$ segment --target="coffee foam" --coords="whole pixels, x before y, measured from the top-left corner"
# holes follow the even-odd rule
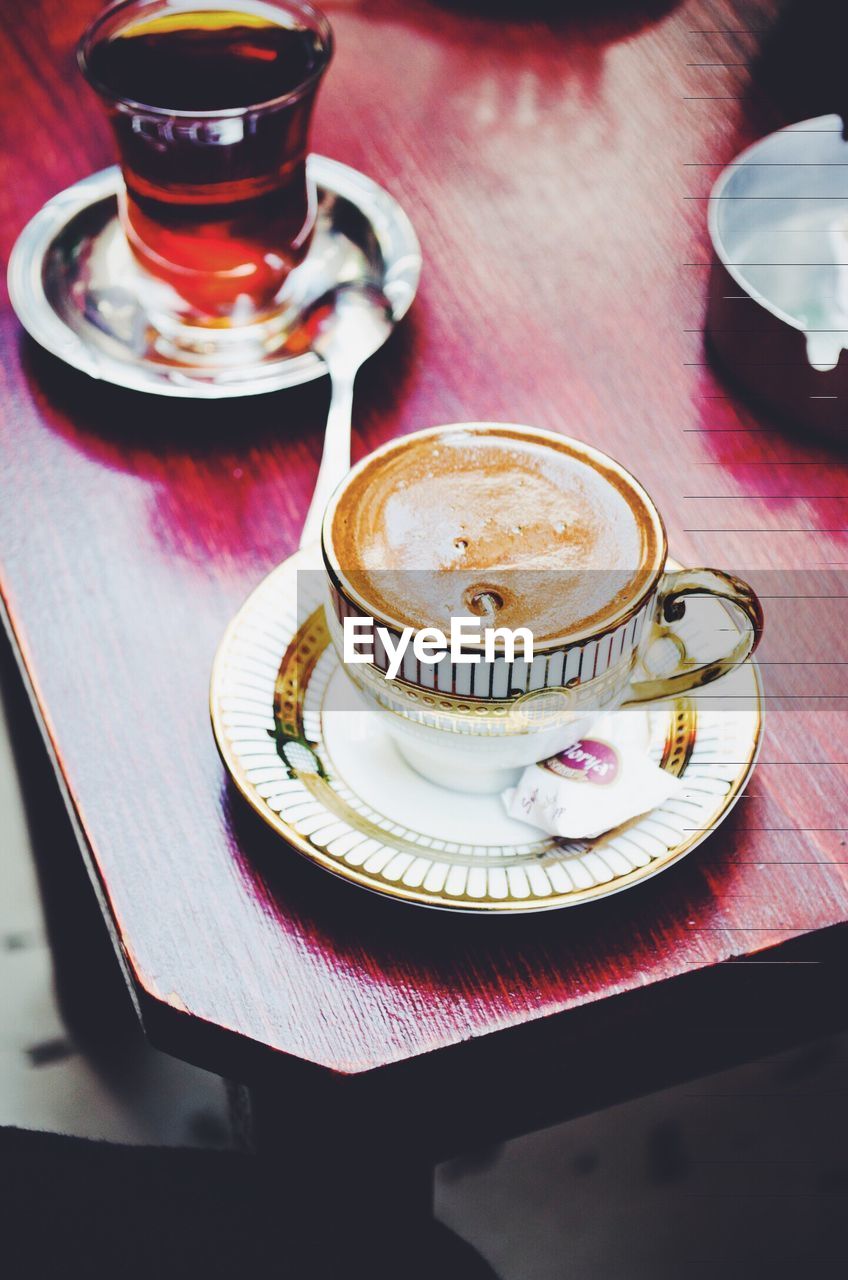
[[[402,441],[354,476],[337,504],[331,526],[332,547],[342,573],[374,610],[405,625],[449,627],[450,617],[475,613],[500,626],[531,628],[536,643],[601,623],[635,598],[652,572],[657,553],[657,532],[648,506],[617,472],[589,462],[568,445],[496,428],[455,429]]]

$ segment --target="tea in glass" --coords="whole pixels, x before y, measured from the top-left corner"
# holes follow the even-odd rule
[[[133,253],[147,272],[172,287],[175,311],[188,324],[222,327],[255,323],[276,312],[288,276],[306,255],[315,223],[316,199],[306,174],[309,129],[316,91],[332,54],[332,34],[326,18],[310,5],[293,0],[189,0],[124,0],[104,11],[83,37],[78,54],[83,72],[104,102],[119,150],[125,186],[120,202],[121,221]]]

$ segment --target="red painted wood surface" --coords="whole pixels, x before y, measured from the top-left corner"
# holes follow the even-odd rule
[[[228,619],[260,577],[295,548],[318,465],[327,386],[211,408],[144,398],[97,385],[64,369],[23,338],[7,304],[3,312],[0,550],[3,600],[138,990],[186,1015],[186,1055],[203,1058],[202,1029],[220,1027],[281,1053],[351,1074],[555,1015],[757,951],[848,918],[845,817],[847,740],[842,702],[774,697],[760,766],[730,821],[686,862],[642,888],[595,906],[511,922],[450,917],[376,899],[313,869],[262,828],[229,787],[209,730],[206,696],[211,660]],[[736,569],[811,568],[848,563],[848,472],[833,450],[787,434],[740,402],[707,365],[700,332],[706,285],[705,197],[715,172],[751,137],[793,117],[773,93],[768,31],[776,4],[590,4],[571,17],[494,16],[444,0],[328,0],[339,50],[318,104],[314,148],[373,174],[407,205],[426,257],[420,296],[406,322],[360,378],[355,411],[356,456],[393,435],[437,423],[473,419],[523,421],[575,434],[613,453],[640,476],[663,510],[677,557]],[[95,6],[85,0],[5,4],[0,126],[5,135],[0,217],[3,251],[46,197],[113,159],[106,129],[73,66],[72,44]],[[822,669],[804,666],[793,689],[816,693]],[[817,623],[804,662],[841,656],[816,649]],[[800,656],[780,649],[780,621],[771,652],[781,663]]]

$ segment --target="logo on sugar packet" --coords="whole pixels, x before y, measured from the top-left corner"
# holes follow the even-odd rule
[[[574,781],[582,781],[598,785],[608,785],[615,781],[619,771],[620,757],[614,746],[604,741],[586,738],[576,742],[557,755],[542,762],[542,767],[558,775]]]

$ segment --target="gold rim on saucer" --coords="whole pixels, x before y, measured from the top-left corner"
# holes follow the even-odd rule
[[[745,787],[755,762],[762,731],[762,692],[756,664],[749,661],[712,686],[709,695],[697,694],[646,705],[637,712],[647,718],[652,758],[686,783],[685,790],[652,811],[592,840],[556,840],[508,817],[499,797],[447,791],[418,776],[400,757],[375,712],[357,706],[328,636],[315,547],[283,561],[254,591],[227,628],[213,664],[210,697],[212,723],[219,751],[235,785],[255,811],[296,850],[336,875],[384,895],[432,907],[497,914],[552,909],[595,900],[645,881],[696,848],[724,819]],[[723,687],[736,710],[718,708],[715,691]]]

